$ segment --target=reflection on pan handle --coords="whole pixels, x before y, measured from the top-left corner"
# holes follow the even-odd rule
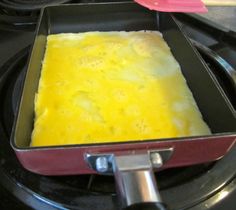
[[[166,209],[163,204],[157,187],[156,182],[153,171],[153,166],[156,168],[160,168],[163,164],[161,155],[157,152],[150,152],[152,153],[115,156],[113,158],[113,169],[118,190],[117,191],[122,203],[122,206],[125,207],[125,210],[140,210],[144,209],[157,210],[162,210]]]
[[[164,204],[160,203],[153,203],[149,202],[151,203],[143,203],[135,204],[125,208],[125,209],[122,210],[166,210],[166,208]]]

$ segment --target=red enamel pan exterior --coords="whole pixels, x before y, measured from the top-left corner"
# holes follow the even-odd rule
[[[11,144],[18,158],[24,167],[29,170],[36,173],[46,175],[60,175],[97,173],[91,169],[85,159],[86,154],[133,154],[152,150],[167,149],[171,148],[172,152],[171,157],[165,163],[163,168],[176,167],[202,163],[217,160],[226,154],[235,143],[236,139],[236,116],[235,111],[212,74],[183,33],[174,19],[170,14],[158,13],[146,9],[134,3],[105,3],[101,4],[92,4],[66,5],[49,7],[42,10],[39,22],[36,36],[30,59],[29,60],[20,103],[19,102],[18,113],[14,125],[11,138]],[[205,121],[209,126],[213,134],[209,136],[191,137],[184,138],[140,141],[121,143],[100,144],[88,145],[73,145],[53,147],[46,147],[30,148],[31,133],[33,129],[34,113],[34,97],[37,92],[42,60],[44,55],[46,44],[46,38],[48,34],[72,32],[97,31],[120,31],[122,30],[128,31],[143,30],[157,30],[161,31],[165,40],[171,48],[173,54],[180,65],[183,73],[196,101]]]
[[[177,167],[203,163],[219,159],[224,156],[235,143],[236,139],[231,136],[221,137],[192,139],[188,139],[172,141],[158,141],[138,143],[114,144],[95,146],[83,146],[79,147],[75,146],[60,148],[51,148],[28,150],[22,150],[16,151],[17,156],[24,167],[29,170],[36,173],[46,175],[56,175],[79,174],[91,174],[96,172],[90,168],[85,160],[85,154],[113,154],[117,155],[124,154],[131,154],[148,151],[148,150],[165,149],[173,148],[173,152],[169,160],[165,163],[163,168]]]

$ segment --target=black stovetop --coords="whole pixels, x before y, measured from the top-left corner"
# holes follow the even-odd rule
[[[16,24],[8,23],[0,24],[0,132],[0,209],[83,209],[106,210],[119,209],[119,203],[116,196],[113,176],[89,175],[50,177],[42,176],[29,172],[22,168],[9,144],[9,140],[13,121],[15,114],[16,103],[19,99],[19,91],[25,71],[25,67],[34,35],[35,16],[26,23],[27,24]],[[157,178],[157,182],[160,189],[163,200],[169,205],[170,209],[186,209],[201,210],[205,209],[218,210],[220,209],[227,210],[235,209],[236,203],[236,148],[234,148],[222,159],[212,163],[174,169],[165,170],[156,174]],[[212,49],[229,62],[232,67],[236,68],[236,40],[234,33],[210,23],[199,17],[181,14],[177,14],[176,17],[181,23],[183,30],[187,33],[189,37],[199,42]],[[206,62],[218,79],[232,103],[235,107],[235,97],[232,85],[219,64],[202,52],[201,53]],[[33,13],[37,16],[37,11]]]

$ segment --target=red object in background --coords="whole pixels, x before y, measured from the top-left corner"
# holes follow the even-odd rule
[[[136,0],[134,1],[141,5],[148,8],[148,9],[153,10],[164,12],[176,12],[195,13],[205,13],[208,11],[204,4],[201,0]]]

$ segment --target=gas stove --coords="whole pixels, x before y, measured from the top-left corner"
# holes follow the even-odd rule
[[[114,178],[112,176],[92,175],[64,176],[42,176],[26,171],[19,163],[9,143],[13,121],[16,113],[16,105],[20,98],[20,94],[19,90],[26,70],[25,66],[29,55],[30,47],[33,41],[34,34],[34,30],[38,15],[38,9],[23,9],[23,12],[6,8],[6,5],[2,5],[0,19],[0,63],[0,170],[0,209],[76,209],[111,210],[121,209],[116,195]],[[158,185],[164,202],[167,203],[170,209],[183,209],[202,210],[206,209],[217,210],[221,209],[226,210],[235,209],[236,203],[236,148],[232,148],[230,152],[222,159],[212,163],[197,165],[189,167],[176,168],[161,171],[156,174]],[[236,67],[236,38],[235,33],[217,25],[206,19],[196,15],[176,14],[175,16],[178,20],[182,28],[190,38],[209,67],[219,82],[232,105],[236,109],[235,87],[229,73],[235,71]],[[79,1],[84,3],[97,1]],[[71,2],[75,3],[75,1],[66,1]]]

